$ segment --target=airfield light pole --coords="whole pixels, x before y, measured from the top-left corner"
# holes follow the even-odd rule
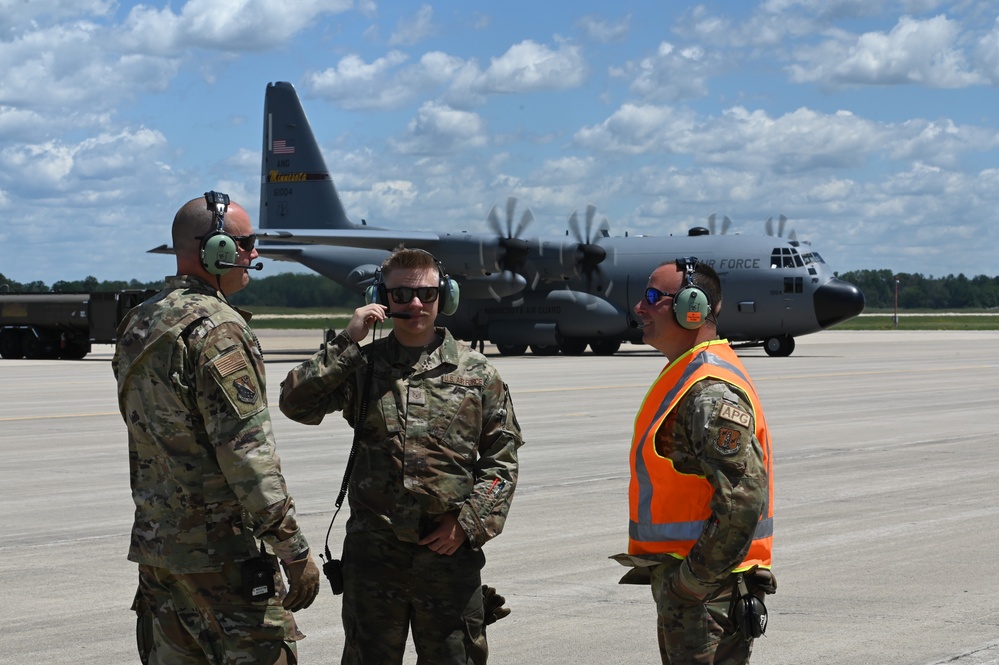
[[[897,330],[899,321],[898,316],[898,298],[899,280],[897,276],[895,278],[894,303],[894,308],[893,327]]]

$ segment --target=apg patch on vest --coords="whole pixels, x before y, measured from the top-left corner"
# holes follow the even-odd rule
[[[717,451],[723,455],[729,456],[738,453],[741,447],[741,432],[737,430],[729,428],[719,428],[717,438],[714,445]]]
[[[751,424],[752,418],[749,413],[739,408],[727,403],[722,403],[718,416],[719,418],[733,422],[745,428],[749,428]]]

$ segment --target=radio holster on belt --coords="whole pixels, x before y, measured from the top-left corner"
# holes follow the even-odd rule
[[[276,571],[273,562],[267,555],[262,541],[260,544],[260,555],[242,562],[240,570],[241,576],[241,589],[244,600],[253,603],[267,600],[275,594],[275,584],[274,575]]]
[[[747,639],[754,639],[764,635],[767,627],[768,619],[768,612],[763,599],[768,594],[776,592],[776,579],[770,571],[755,566],[749,570],[736,576],[736,593],[730,613],[732,619],[738,631]],[[749,583],[754,588],[750,592]]]

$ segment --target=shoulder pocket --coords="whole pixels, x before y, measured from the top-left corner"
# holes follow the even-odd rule
[[[266,406],[262,389],[257,380],[253,367],[240,347],[235,347],[224,352],[210,362],[211,375],[218,385],[230,406],[240,419],[245,419],[263,410]]]

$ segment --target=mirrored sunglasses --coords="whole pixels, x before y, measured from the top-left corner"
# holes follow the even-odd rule
[[[645,290],[645,299],[649,305],[656,305],[662,298],[672,298],[677,294],[666,292],[650,287]]]

